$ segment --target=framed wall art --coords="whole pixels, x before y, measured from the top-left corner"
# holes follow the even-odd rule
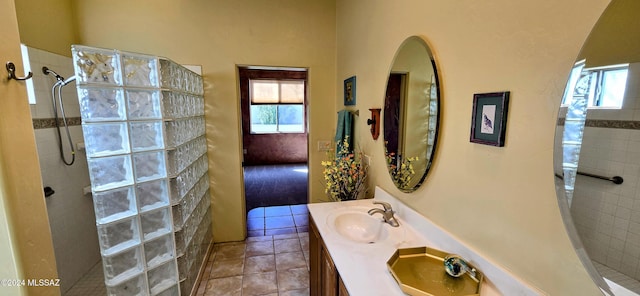
[[[347,106],[351,106],[356,105],[356,75],[344,80],[344,105]]]
[[[470,142],[500,147],[504,146],[507,121],[509,99],[510,91],[501,92],[474,94],[473,101],[473,106],[471,128]]]

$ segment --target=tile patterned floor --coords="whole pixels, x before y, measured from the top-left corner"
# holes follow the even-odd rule
[[[99,261],[94,267],[73,286],[69,290],[62,295],[67,296],[76,296],[99,295],[107,295],[104,279],[102,261]]]
[[[242,242],[223,243],[215,245],[204,272],[196,296],[233,295],[241,296],[262,295],[309,295],[308,209],[305,203],[301,205],[266,207],[255,208],[248,213],[247,220],[249,238]]]
[[[282,206],[269,207],[263,208],[261,207],[250,210],[247,215],[248,237],[263,236],[267,236],[283,234],[291,234],[303,232],[308,232],[308,210],[306,204],[300,204],[302,205]]]
[[[309,265],[308,232],[250,237],[245,241],[225,243],[215,245],[206,267],[196,295],[201,296],[234,295],[240,296],[263,295],[309,295]]]

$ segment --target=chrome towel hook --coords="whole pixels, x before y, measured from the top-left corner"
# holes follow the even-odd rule
[[[33,74],[30,70],[26,77],[18,77],[15,75],[15,71],[16,69],[14,63],[13,63],[10,61],[6,63],[6,68],[9,73],[8,78],[8,80],[14,79],[20,81],[26,80],[32,78]]]

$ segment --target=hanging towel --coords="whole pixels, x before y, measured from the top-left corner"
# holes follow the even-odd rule
[[[335,139],[337,146],[336,154],[338,154],[342,149],[344,141],[346,140],[349,146],[348,152],[353,152],[353,142],[352,131],[353,115],[349,110],[344,109],[338,112],[338,119],[337,123]]]

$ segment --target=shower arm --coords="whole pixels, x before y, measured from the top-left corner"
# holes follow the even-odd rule
[[[60,81],[64,81],[64,77],[58,74],[54,71],[45,66],[42,67],[42,71],[45,75],[49,75],[50,74],[54,76],[58,82]]]
[[[61,86],[65,86],[70,83],[76,80],[76,76],[74,76],[76,75],[72,76],[68,78],[62,82]]]

